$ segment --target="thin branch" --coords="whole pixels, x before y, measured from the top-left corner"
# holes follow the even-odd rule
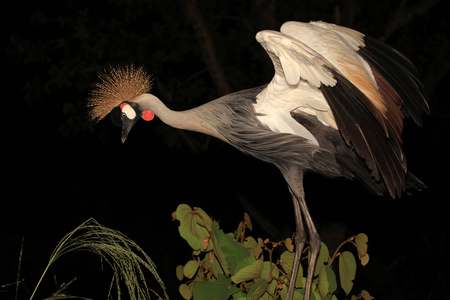
[[[335,5],[334,10],[334,19],[335,23],[346,27],[352,27],[356,10],[356,4],[355,0],[344,0],[346,1],[342,1],[339,5]]]
[[[231,93],[232,91],[231,87],[223,69],[213,41],[212,36],[204,19],[201,13],[196,6],[196,0],[180,0],[184,7],[185,12],[191,24],[198,39],[204,60],[210,75],[220,94],[223,95]]]
[[[267,29],[276,30],[277,25],[276,16],[276,0],[255,0],[254,2],[256,14],[255,14],[257,19],[260,30]]]
[[[18,298],[18,294],[19,284],[23,281],[20,281],[20,277],[21,267],[23,253],[24,241],[24,237],[22,237],[21,250],[20,250],[18,266],[17,278],[16,283],[16,287],[15,300],[19,299]]]
[[[440,1],[441,0],[423,0],[407,8],[407,0],[402,0],[399,4],[396,11],[390,19],[385,28],[384,33],[379,39],[382,41],[386,41],[395,31],[409,23],[413,18],[414,16],[423,14]]]

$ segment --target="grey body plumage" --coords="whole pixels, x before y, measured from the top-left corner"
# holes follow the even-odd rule
[[[316,118],[304,113],[292,113],[293,118],[306,127],[318,139],[320,147],[313,145],[303,138],[292,134],[275,132],[270,129],[259,121],[253,105],[256,101],[256,97],[266,85],[241,91],[217,99],[197,108],[202,119],[209,122],[220,135],[220,139],[228,143],[242,152],[258,159],[275,165],[282,173],[286,173],[289,168],[295,167],[321,174],[328,177],[344,177],[350,179],[358,179],[372,192],[376,194],[382,194],[385,190],[383,183],[374,181],[369,170],[364,162],[344,141],[339,131],[332,128],[323,126]],[[202,111],[206,112],[202,117]]]

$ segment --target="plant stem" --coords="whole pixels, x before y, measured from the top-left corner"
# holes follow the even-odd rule
[[[24,241],[24,237],[22,237],[21,250],[20,250],[18,266],[18,271],[17,276],[16,287],[15,300],[17,300],[18,295],[18,291],[20,280],[20,276],[21,266],[23,250]]]
[[[331,267],[336,257],[339,256],[339,251],[341,247],[345,244],[349,242],[352,242],[354,238],[354,236],[351,237],[344,241],[338,246],[333,255],[328,265],[330,267]]]
[[[61,254],[59,253],[65,244],[76,231],[92,219],[89,219],[89,220],[85,222],[81,225],[68,234],[66,236],[58,245],[58,246],[52,254],[50,258],[49,262],[46,267],[37,284],[34,289],[32,294],[29,300],[32,300],[38,288],[46,273],[50,266],[57,258],[61,256]]]

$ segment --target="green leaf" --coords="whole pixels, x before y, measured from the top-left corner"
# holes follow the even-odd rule
[[[219,229],[219,226],[217,222],[213,222],[213,242],[215,249],[215,253],[224,270],[228,275],[229,271],[234,271],[238,264],[244,260],[247,257],[251,256],[251,253],[241,244],[233,240],[230,236],[226,235],[223,231]]]
[[[349,294],[353,286],[353,280],[355,279],[356,269],[356,262],[354,256],[351,252],[346,251],[342,253],[341,253],[339,257],[339,274],[340,278],[341,286],[347,295]]]
[[[317,276],[321,270],[323,265],[326,263],[328,263],[330,260],[329,251],[326,245],[322,242],[321,243],[321,244],[319,252],[314,271],[314,276]]]
[[[231,280],[223,275],[219,274],[219,280],[205,281],[201,283],[195,283],[193,286],[192,293],[194,300],[204,300],[221,299],[225,298],[229,291],[232,286]]]
[[[361,294],[361,297],[365,300],[372,300],[372,297],[371,297],[369,292],[365,290],[362,290],[360,296]]]
[[[191,209],[188,205],[184,204],[180,204],[177,208],[175,215],[176,219],[180,221],[179,231],[181,236],[185,239],[193,250],[202,251],[206,252],[212,250],[213,246],[211,243],[205,244],[210,238],[210,234],[209,230],[211,230],[212,222],[210,218],[202,209],[198,208]]]
[[[212,263],[213,273],[216,275],[225,273],[224,272],[224,271],[219,261],[217,260],[219,259],[214,259]]]
[[[367,247],[368,238],[366,234],[362,233],[359,233],[355,238],[355,242],[357,249],[357,250],[359,257],[364,257],[362,256],[366,255],[368,246]]]
[[[292,266],[294,258],[294,253],[288,251],[284,251],[281,255],[280,258],[283,263],[282,266],[286,273],[290,276],[292,272]],[[303,287],[303,279],[302,281],[303,275],[303,269],[301,264],[300,263],[295,283],[295,287],[298,288]]]
[[[318,285],[317,285],[319,292],[323,299],[328,294],[329,290],[329,285],[326,272],[324,271],[320,272],[319,271],[318,281]],[[323,271],[324,269],[325,265],[322,269]]]
[[[269,285],[270,284],[265,281],[266,280],[260,279],[252,286],[248,293],[247,298],[247,299],[252,300],[257,300],[261,298],[266,291]]]
[[[246,240],[245,242],[244,240],[244,244],[243,244],[245,248],[252,250],[254,250],[258,247],[258,243],[257,242],[253,237],[249,236],[248,236]]]
[[[263,265],[263,270],[260,276],[261,276],[261,278],[266,280],[269,279],[270,275],[270,271],[271,265],[273,265],[272,274],[271,274],[273,278],[277,278],[279,275],[280,270],[278,269],[277,265],[273,264],[269,261],[265,261]]]
[[[222,250],[219,240],[223,239],[225,235],[224,235],[222,231],[219,230],[218,224],[215,222],[213,224],[213,233],[212,240],[214,247],[214,254],[222,269],[227,276],[230,274],[230,268],[227,263],[225,255]],[[219,239],[217,238],[219,235]]]
[[[327,274],[327,276],[329,287],[329,293],[333,293],[337,288],[337,283],[336,276],[333,270],[328,266],[324,266],[324,268]]]
[[[242,260],[238,263],[232,272],[234,275],[242,269],[250,265],[257,260],[252,256],[250,255],[251,256],[247,256]]]
[[[244,219],[247,225],[248,229],[252,231],[253,229],[253,228],[250,216],[246,213],[244,213]]]
[[[192,298],[192,292],[191,287],[190,287],[185,284],[183,284],[179,286],[179,292],[184,299],[188,300]]]
[[[321,298],[320,294],[316,291],[314,289],[312,292],[311,290],[311,295],[310,299],[313,300],[320,300]]]
[[[178,279],[179,280],[181,281],[184,277],[184,266],[180,265],[179,264],[176,268],[176,275]]]
[[[242,268],[236,273],[231,278],[233,282],[237,284],[245,281],[252,280],[258,278],[261,274],[263,270],[263,261],[261,260],[255,260],[253,256],[249,256],[249,259],[246,259],[246,264],[250,258],[254,262]]]
[[[294,290],[293,300],[303,300],[304,298],[304,289],[296,289],[298,290]],[[310,298],[310,300],[320,300],[321,298],[319,293],[315,291],[311,291]],[[282,299],[284,299],[283,297]]]
[[[236,300],[246,300],[247,296],[247,293],[246,293],[242,291],[239,291],[233,294],[233,299]]]
[[[237,230],[234,233],[234,238],[235,240],[239,240],[240,235],[242,231],[244,223],[245,222],[241,221],[238,226]]]
[[[286,238],[286,240],[284,242],[285,246],[289,252],[293,252],[294,250],[294,245],[292,243],[292,239],[290,238]]]
[[[319,273],[318,278],[318,286],[319,292],[323,299],[324,298],[329,294],[333,293],[336,290],[337,286],[336,277],[333,271],[329,266],[325,265],[324,265]]]
[[[185,274],[183,275],[190,279],[194,277],[199,267],[199,265],[198,261],[194,260],[190,260],[184,267],[183,273]]]
[[[276,279],[272,279],[272,281],[270,282],[268,287],[267,288],[268,293],[274,294],[275,292],[278,288],[277,284],[278,284],[277,280]],[[283,285],[282,288],[285,287],[286,289],[286,285]],[[266,280],[266,281],[268,280],[262,277],[262,279]]]
[[[361,262],[362,265],[364,266],[368,264],[369,260],[369,254],[366,254],[360,258]]]

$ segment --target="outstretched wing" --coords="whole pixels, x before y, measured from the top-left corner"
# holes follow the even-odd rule
[[[373,38],[364,35],[354,30],[344,27],[324,22],[310,22],[315,26],[319,26],[332,31],[338,34],[353,46],[354,50],[369,64],[379,80],[377,84],[381,86],[385,85],[384,81],[387,81],[403,101],[402,111],[404,116],[412,118],[417,125],[422,126],[422,122],[421,118],[422,114],[429,114],[429,107],[421,92],[422,85],[421,85],[418,72],[416,68],[410,60],[396,50]],[[381,92],[385,92],[385,97],[389,98],[391,92],[388,85],[384,88],[380,88]]]
[[[408,107],[406,115],[416,116],[428,109],[418,88],[417,78],[409,61],[387,46],[380,46],[371,41],[376,46],[374,50],[366,44],[364,35],[354,30],[322,22],[301,23],[297,22],[286,22],[281,28],[281,32],[271,31],[258,32],[256,38],[268,53],[274,65],[276,75],[266,89],[259,94],[255,108],[261,116],[260,120],[274,130],[294,133],[310,139],[312,143],[317,141],[305,135],[303,125],[294,123],[286,113],[298,110],[315,115],[324,125],[333,127],[339,130],[348,145],[353,148],[366,162],[376,180],[384,181],[388,190],[393,197],[400,195],[405,186],[406,160],[403,153],[400,136],[403,129],[403,119],[402,106]],[[415,85],[415,90],[407,95],[411,85]],[[387,67],[393,63],[398,67],[393,69]],[[404,86],[401,80],[408,78]],[[383,55],[388,55],[390,59],[384,59]]]

